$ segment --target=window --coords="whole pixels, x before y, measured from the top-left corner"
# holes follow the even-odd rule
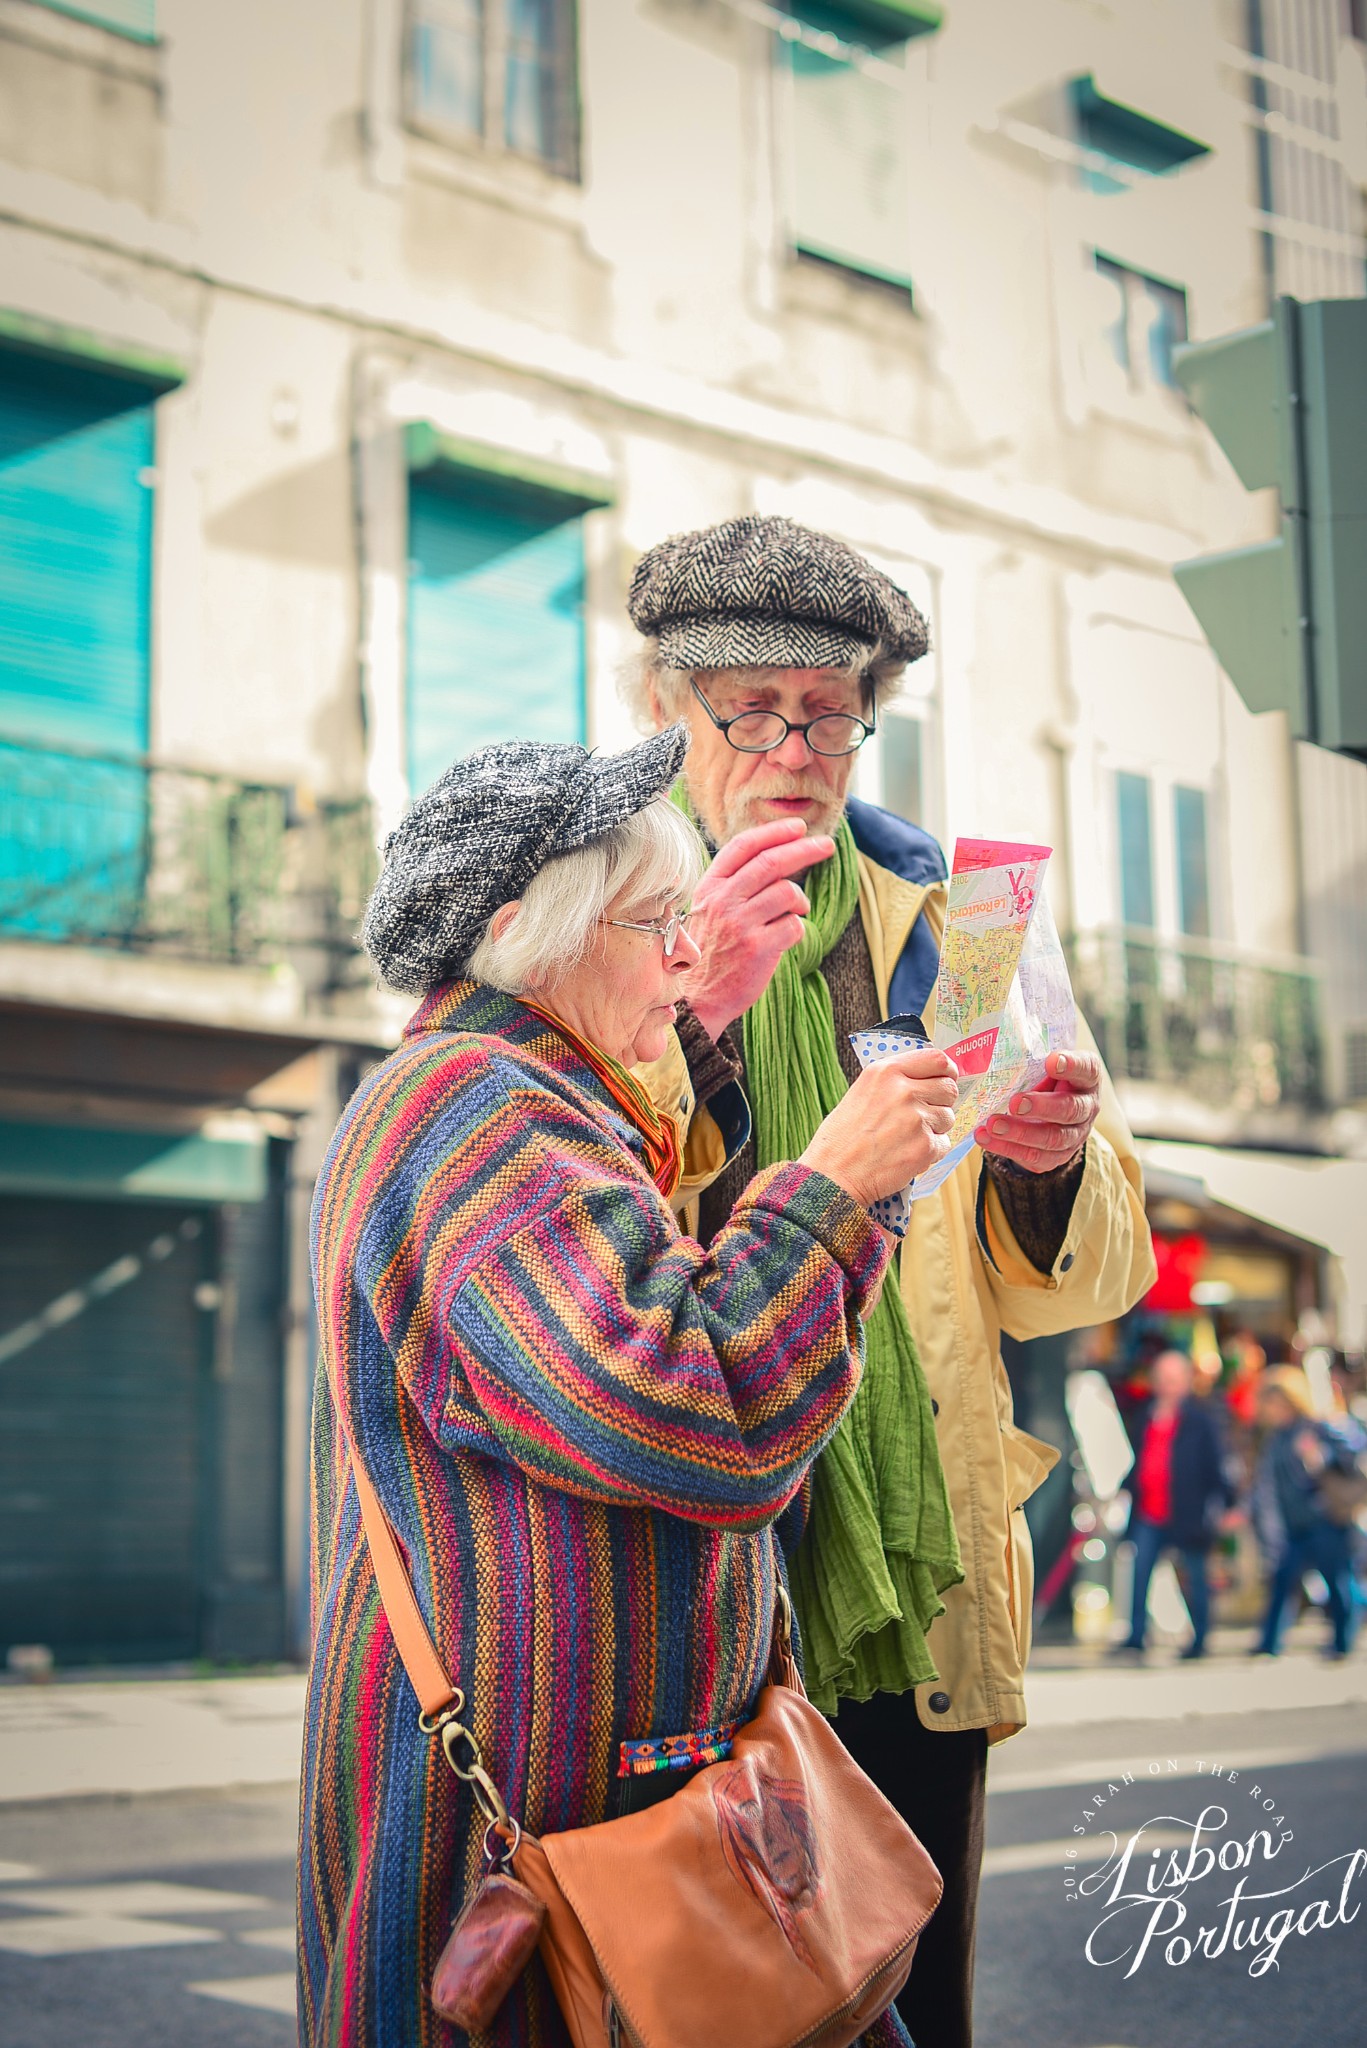
[[[1173,346],[1188,339],[1186,290],[1125,266],[1098,252],[1094,257],[1096,273],[1108,290],[1110,317],[1104,327],[1112,355],[1133,388],[1176,387],[1172,359]]]
[[[1178,922],[1181,931],[1188,936],[1209,938],[1212,931],[1209,878],[1206,795],[1200,790],[1176,785],[1173,790]]]
[[[882,804],[890,811],[913,822],[927,824],[929,806],[928,769],[925,721],[890,708],[882,717],[881,727]]]
[[[1362,0],[1247,0],[1246,17],[1248,111],[1255,149],[1257,209],[1263,228],[1263,260],[1268,300],[1287,293],[1304,300],[1362,296],[1367,285],[1367,239],[1360,179],[1350,170],[1351,152],[1346,150],[1339,93],[1339,35],[1363,38],[1365,12]]]
[[[1151,929],[1155,926],[1155,908],[1150,785],[1148,777],[1120,771],[1116,776],[1119,881],[1122,924],[1130,928]]]
[[[408,81],[410,118],[441,135],[533,159],[570,178],[578,175],[578,108],[574,0],[410,0]]]
[[[554,742],[582,742],[585,734],[584,567],[583,518],[585,499],[436,461],[409,476],[408,666],[406,714],[409,782],[414,792],[426,788],[453,761],[481,745],[512,737]]]
[[[789,129],[791,140],[791,239],[795,251],[910,290],[911,180],[906,44],[939,24],[939,10],[891,0],[851,0],[840,8],[803,0],[790,10],[784,44],[790,84]]]
[[[151,43],[156,40],[156,0],[40,0],[54,11],[101,26],[139,41]]]

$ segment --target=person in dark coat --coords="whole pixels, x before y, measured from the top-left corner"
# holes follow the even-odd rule
[[[1256,1655],[1280,1655],[1283,1630],[1294,1598],[1307,1571],[1317,1571],[1325,1583],[1332,1634],[1329,1655],[1342,1659],[1352,1645],[1355,1624],[1350,1527],[1335,1523],[1328,1511],[1320,1483],[1327,1469],[1348,1473],[1354,1469],[1355,1446],[1344,1428],[1317,1418],[1307,1378],[1297,1367],[1281,1367],[1265,1374],[1259,1388],[1258,1415],[1266,1433],[1254,1485],[1254,1519],[1272,1567],[1267,1606]]]
[[[1193,1639],[1181,1654],[1186,1659],[1203,1657],[1209,1618],[1209,1594],[1206,1559],[1224,1513],[1233,1505],[1235,1491],[1226,1472],[1220,1434],[1209,1403],[1192,1394],[1192,1363],[1185,1353],[1173,1350],[1160,1354],[1152,1369],[1153,1399],[1141,1416],[1135,1436],[1136,1456],[1128,1481],[1133,1501],[1128,1536],[1135,1553],[1130,1634],[1122,1649],[1141,1653],[1146,1645],[1148,1587],[1159,1559],[1169,1550],[1178,1553],[1180,1580],[1192,1623]]]

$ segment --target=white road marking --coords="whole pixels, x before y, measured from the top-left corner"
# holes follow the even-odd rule
[[[0,1884],[6,1884],[30,1881],[39,1877],[41,1873],[37,1867],[28,1864],[0,1859]]]
[[[241,1931],[237,1937],[241,1942],[293,1953],[296,1946],[296,1930],[291,1926],[261,1928]]]
[[[296,2011],[296,1981],[293,1972],[258,1976],[204,1981],[190,1984],[187,1988],[197,1994],[294,2019]]]
[[[1023,1873],[1062,1866],[1066,1863],[1105,1863],[1115,1852],[1106,1839],[1066,1837],[1050,1840],[988,1848],[983,1859],[982,1874],[986,1876]],[[1167,1829],[1144,1832],[1141,1844],[1141,1854],[1156,1848],[1163,1850],[1189,1847],[1191,1834]]]
[[[174,1946],[196,1943],[218,1943],[225,1938],[217,1931],[149,1919],[122,1918],[107,1914],[80,1915],[64,1913],[47,1916],[28,1914],[0,1920],[0,1950],[36,1957],[53,1957],[88,1952]]]
[[[26,1906],[38,1911],[123,1917],[221,1913],[268,1909],[272,1902],[264,1897],[181,1884],[148,1880],[100,1883],[76,1886],[49,1884],[37,1888],[6,1891],[4,1903]]]
[[[1036,1770],[1013,1770],[1008,1757],[996,1768],[989,1761],[988,1794],[1082,1786],[1104,1787],[1129,1770],[1137,1780],[1142,1766],[1145,1782],[1154,1784],[1176,1777],[1195,1777],[1209,1773],[1210,1764],[1218,1762],[1227,1774],[1229,1770],[1263,1771],[1282,1766],[1293,1766],[1360,1752],[1365,1744],[1349,1734],[1332,1738],[1314,1746],[1232,1751],[1217,1744],[1199,1751],[1172,1750],[1157,1743],[1148,1752],[1137,1747],[1126,1760],[1070,1760]],[[1177,1764],[1175,1772],[1167,1769],[1169,1758]],[[1159,1772],[1148,1768],[1154,1762],[1162,1763]],[[1197,1768],[1202,1761],[1207,1767],[1204,1774]]]

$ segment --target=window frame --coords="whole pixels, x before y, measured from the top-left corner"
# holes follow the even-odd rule
[[[515,0],[472,0],[480,20],[480,126],[477,132],[462,128],[422,103],[417,56],[418,41],[426,15],[439,13],[442,0],[403,0],[401,15],[401,101],[403,125],[413,133],[446,149],[484,161],[529,166],[572,186],[582,183],[583,110],[580,89],[580,0],[546,0],[561,24],[556,111],[558,147],[553,155],[517,147],[508,138],[509,97],[508,72],[513,39],[510,16]]]
[[[1155,373],[1153,367],[1152,322],[1145,328],[1141,327],[1140,314],[1144,298],[1156,302],[1155,293],[1173,294],[1181,300],[1181,331],[1168,346],[1168,362],[1171,369],[1171,348],[1190,339],[1190,294],[1187,286],[1127,263],[1096,246],[1091,251],[1091,268],[1098,277],[1109,277],[1120,284],[1123,298],[1124,363],[1115,358],[1131,393],[1164,393],[1186,407],[1184,394],[1174,378]]]
[[[775,136],[778,152],[777,189],[781,195],[783,255],[789,266],[817,265],[865,290],[874,290],[909,311],[916,307],[912,252],[915,141],[911,116],[916,57],[930,46],[942,19],[937,7],[881,9],[839,4],[839,0],[789,0],[771,39],[774,91],[779,114]],[[799,74],[793,58],[800,48],[837,65],[876,77],[898,96],[897,131],[900,135],[907,215],[905,267],[889,267],[832,246],[818,238],[804,242],[799,216]]]

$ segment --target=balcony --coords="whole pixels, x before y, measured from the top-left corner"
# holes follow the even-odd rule
[[[377,866],[368,801],[312,800],[301,790],[125,757],[0,738],[0,940],[112,949],[122,953],[211,965],[293,969],[306,1001],[324,998],[361,980],[354,937]]]
[[[1307,960],[1265,960],[1205,941],[1159,938],[1150,932],[1111,927],[1077,935],[1069,952],[1075,992],[1131,1119],[1145,1134],[1200,1138],[1211,1142],[1277,1144],[1313,1143],[1313,1128],[1327,1112],[1319,976]]]

